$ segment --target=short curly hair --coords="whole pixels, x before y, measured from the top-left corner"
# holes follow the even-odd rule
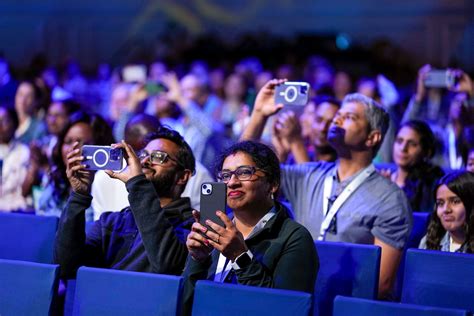
[[[280,177],[281,173],[279,160],[273,150],[268,146],[258,142],[250,141],[244,141],[235,144],[224,150],[217,158],[215,164],[215,174],[222,170],[223,162],[229,156],[241,152],[249,155],[258,168],[265,171],[268,182],[272,185],[280,186]]]

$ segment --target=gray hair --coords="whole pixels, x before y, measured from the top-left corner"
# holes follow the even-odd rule
[[[364,105],[365,109],[365,115],[368,122],[369,128],[368,133],[373,132],[371,131],[378,130],[381,134],[381,142],[374,147],[374,156],[378,151],[382,143],[387,131],[389,127],[390,118],[388,113],[381,104],[370,98],[362,94],[359,93],[347,94],[341,103],[344,104],[349,102],[353,102],[358,103]]]

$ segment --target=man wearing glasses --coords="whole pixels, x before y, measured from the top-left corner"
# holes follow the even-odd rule
[[[162,127],[158,132],[148,135],[146,148],[138,153],[134,152],[131,146],[123,142],[112,146],[124,149],[124,156],[128,166],[122,172],[106,171],[109,176],[123,181],[128,189],[130,206],[119,212],[106,212],[94,223],[89,231],[85,234],[85,221],[84,212],[91,204],[92,198],[90,194],[93,173],[85,168],[79,144],[75,143],[68,154],[67,174],[72,190],[67,204],[61,216],[55,243],[55,261],[61,265],[61,277],[66,278],[74,278],[79,267],[83,265],[104,268],[178,275],[182,272],[187,255],[186,238],[192,223],[192,210],[189,199],[180,197],[189,179],[195,171],[195,158],[189,146],[178,133],[172,130]]]

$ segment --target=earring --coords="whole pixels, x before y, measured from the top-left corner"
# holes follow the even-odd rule
[[[274,195],[275,194],[271,193],[271,199],[274,200]]]

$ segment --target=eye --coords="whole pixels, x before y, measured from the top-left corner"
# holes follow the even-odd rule
[[[439,207],[443,206],[444,205],[444,201],[442,200],[437,200],[436,202],[436,206]]]
[[[249,177],[253,174],[253,170],[250,168],[238,168],[236,171],[237,174],[241,176],[248,177]]]
[[[458,204],[462,203],[461,199],[458,197],[456,197],[452,199],[452,203],[454,204]]]

